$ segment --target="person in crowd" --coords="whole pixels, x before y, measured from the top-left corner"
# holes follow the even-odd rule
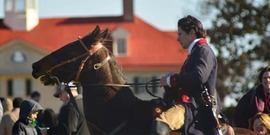
[[[41,96],[40,92],[36,91],[32,91],[34,92],[31,92],[30,96],[30,100],[32,100],[39,104],[41,106],[40,102]],[[43,118],[42,114],[43,115],[42,111],[41,113],[39,113],[37,120],[38,121],[38,125],[37,126],[41,127],[42,125],[41,126],[42,122],[42,116]]]
[[[270,66],[266,66],[268,67],[264,67],[260,72],[258,77],[259,83],[255,88],[247,92],[239,101],[236,107],[234,115],[234,122],[236,127],[247,128],[248,128],[248,120],[253,117],[253,116],[259,112],[266,113],[270,114]]]
[[[262,113],[260,112],[258,113],[253,117],[250,119],[249,120],[249,128],[257,133],[261,135],[269,135],[270,133],[270,115],[268,114]]]
[[[15,123],[12,129],[12,135],[38,135],[39,132],[35,126],[37,125],[37,120],[36,120],[38,115],[42,110],[43,108],[36,102],[32,100],[24,100],[21,104],[20,108],[19,117],[19,118]]]
[[[182,133],[187,135],[194,134],[199,135],[212,134],[210,135],[218,134],[218,132],[215,115],[219,113],[220,108],[215,112],[213,112],[211,107],[206,105],[210,101],[203,100],[202,94],[205,97],[214,97],[215,93],[217,70],[217,61],[214,52],[208,44],[206,40],[206,31],[203,27],[202,23],[197,19],[190,15],[178,20],[178,35],[177,39],[182,47],[182,48],[187,50],[188,56],[183,65],[179,73],[169,73],[161,78],[160,85],[165,87],[165,95],[164,98],[172,99],[170,101],[166,100],[167,104],[171,104],[171,106],[157,117],[153,123],[151,131],[151,134],[168,134],[172,130],[177,130],[181,128]]]
[[[10,98],[4,98],[2,102],[4,113],[4,114],[7,113],[11,112],[13,108],[12,99]]]
[[[37,91],[33,91],[30,95],[30,98],[35,101],[39,103],[39,102],[41,98],[41,94]]]
[[[52,128],[53,127],[57,126],[57,116],[55,112],[54,113],[53,109],[49,108],[45,108],[47,109],[44,109],[42,117],[42,122],[41,126],[44,127]]]
[[[44,134],[66,134],[79,135],[83,135],[90,134],[87,125],[84,115],[83,106],[82,96],[78,94],[79,84],[76,82],[70,81],[72,82],[66,83],[62,83],[58,88],[55,94],[53,95],[57,98],[61,98],[60,99],[64,104],[61,108],[59,113],[58,116],[58,124],[56,127],[52,127],[46,131],[46,130],[41,132]]]
[[[23,100],[21,97],[17,97],[13,99],[13,110],[11,112],[7,113],[4,115],[0,124],[0,135],[11,135],[12,133],[12,128],[14,124],[18,119],[19,117],[20,107]]]
[[[0,101],[0,122],[1,122],[4,112],[1,100]]]

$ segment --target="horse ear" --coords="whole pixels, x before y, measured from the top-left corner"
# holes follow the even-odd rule
[[[95,37],[100,34],[100,28],[98,24],[92,32],[91,31],[91,36],[94,37]]]
[[[100,35],[102,39],[106,39],[108,35],[109,31],[108,28],[106,29],[100,33]]]

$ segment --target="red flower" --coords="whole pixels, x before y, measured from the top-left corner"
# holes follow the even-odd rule
[[[185,103],[189,103],[189,98],[190,100],[189,96],[185,95],[182,95],[181,99],[182,97],[182,102]]]

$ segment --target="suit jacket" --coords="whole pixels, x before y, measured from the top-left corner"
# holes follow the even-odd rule
[[[90,133],[87,126],[86,120],[84,116],[83,104],[82,97],[83,96],[79,95],[75,97],[75,101],[78,107],[80,112],[76,109],[72,102],[70,101],[60,109],[58,120],[58,125],[55,127],[50,128],[47,132],[49,134],[53,134],[60,135],[58,134],[75,135],[83,135],[90,134]]]
[[[215,91],[217,71],[217,61],[213,51],[212,51],[211,47],[207,44],[205,39],[200,39],[194,46],[190,54],[186,60],[179,74],[176,74],[171,77],[171,86],[178,89],[180,88],[180,92],[179,97],[183,104],[186,110],[185,115],[186,115],[185,120],[184,130],[184,134],[192,135],[209,134],[217,134],[215,122],[211,108],[205,106],[202,100],[201,95],[203,90],[202,85],[207,87],[210,95],[214,95]],[[189,103],[183,103],[183,100],[187,100]],[[188,95],[188,99],[182,98]]]

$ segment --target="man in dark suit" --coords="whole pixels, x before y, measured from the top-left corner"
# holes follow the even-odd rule
[[[58,125],[47,130],[47,133],[46,131],[42,131],[43,134],[48,134],[48,135],[52,134],[56,134],[58,135],[62,134],[73,135],[86,135],[90,134],[90,133],[87,126],[87,122],[84,116],[84,114],[82,96],[78,94],[77,90],[80,86],[76,83],[74,82],[70,82],[68,83],[62,83],[58,88],[54,96],[60,99],[64,104],[60,110],[60,112],[58,116]],[[67,90],[70,89],[70,91]]]
[[[172,130],[177,130],[181,129],[181,133],[188,135],[202,135],[209,134],[213,135],[218,133],[216,121],[214,115],[219,114],[212,111],[212,104],[207,106],[207,100],[206,103],[202,95],[209,93],[210,97],[214,97],[215,91],[216,80],[217,72],[217,61],[214,53],[210,46],[207,44],[206,37],[206,32],[203,26],[199,20],[190,15],[182,18],[178,21],[178,35],[177,39],[183,48],[187,50],[189,54],[182,67],[180,73],[169,73],[161,78],[160,84],[165,88],[165,98],[172,99],[172,100],[166,102],[171,105],[166,111],[162,112],[160,116],[155,119],[152,126],[151,134],[168,134]]]

